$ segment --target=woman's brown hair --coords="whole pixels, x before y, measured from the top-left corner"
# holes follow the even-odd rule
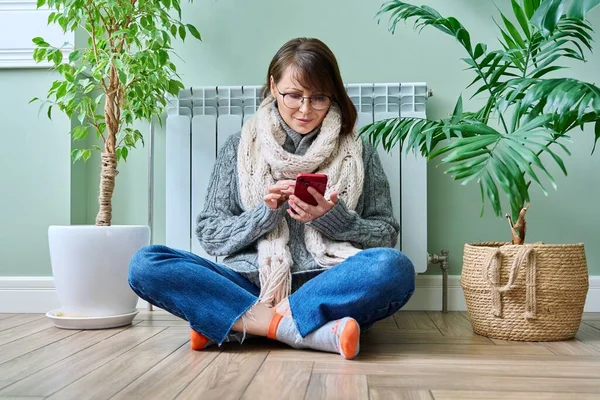
[[[343,83],[336,58],[328,46],[318,39],[310,38],[297,38],[289,41],[282,46],[274,56],[269,66],[266,83],[263,89],[263,99],[270,95],[270,77],[272,76],[275,82],[279,81],[287,67],[291,65],[294,69],[295,79],[299,84],[313,92],[331,96],[333,101],[339,106],[342,117],[341,133],[346,134],[352,132],[356,121],[357,115],[356,109],[346,91]]]

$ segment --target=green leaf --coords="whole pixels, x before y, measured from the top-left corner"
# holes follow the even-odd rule
[[[508,31],[516,43],[517,44],[523,49],[527,47],[524,41],[515,26],[507,19],[503,13],[500,13],[502,19]]]
[[[468,161],[456,164],[444,172],[451,175],[459,173],[461,174],[457,176],[459,180],[463,178],[471,175],[476,172],[475,167],[486,161],[488,157],[479,157],[478,155],[488,154],[487,150],[481,150],[477,152],[473,152],[469,154]],[[452,160],[452,162],[461,161],[459,160]]]
[[[87,137],[88,131],[86,127],[82,125],[78,125],[72,129],[72,136],[74,141],[82,140],[83,138]]]
[[[91,150],[89,149],[75,149],[71,151],[71,157],[74,163],[82,159],[83,159],[85,163],[87,161],[90,159],[91,155]]]
[[[566,68],[564,67],[554,65],[556,66],[552,66],[546,67],[542,69],[536,69],[534,74],[533,74],[532,78],[536,79],[541,77],[553,71],[554,71]]]
[[[44,4],[45,6],[46,0],[37,0],[36,7],[39,8],[43,6]]]
[[[498,56],[503,57],[496,52],[490,52],[480,63],[479,65],[482,70],[487,67],[489,63],[493,60],[495,60]]]
[[[413,120],[410,119],[406,120],[402,120],[402,123],[410,127],[408,139],[405,144],[406,146],[406,156],[412,148],[414,154],[418,154],[420,150],[424,155],[430,152],[433,145],[434,138],[434,134],[436,134],[440,137],[438,126],[432,125],[424,119],[418,120]],[[403,138],[400,135],[401,131],[397,131],[395,127],[393,133],[393,138],[390,143],[390,150],[395,143]],[[436,144],[439,139],[436,138]]]
[[[82,155],[82,150],[80,149],[75,149],[71,151],[71,156],[73,163],[74,163],[81,159]]]
[[[453,125],[449,126],[450,129],[454,129],[463,132],[470,133],[478,135],[494,136],[500,136],[499,132],[491,127],[486,125],[486,124],[474,122],[457,125]]]
[[[182,25],[180,25],[179,28],[179,34],[182,40],[185,41],[186,35],[186,31],[184,26]]]
[[[477,148],[476,150],[472,150],[459,147],[454,151],[447,156],[442,160],[444,163],[448,163],[462,161],[467,159],[471,159],[485,154],[489,154],[489,150],[486,148]],[[466,165],[464,162],[459,165]],[[475,147],[480,147],[479,144]]]
[[[475,48],[474,53],[474,59],[476,60],[484,54],[486,54],[485,53],[487,49],[487,45],[482,43],[478,43]]]
[[[456,35],[456,36],[458,40],[465,48],[469,54],[473,51],[472,50],[470,36],[469,32],[465,29],[461,28],[462,29],[459,29]]]
[[[514,158],[509,155],[507,150],[508,146],[503,146],[501,151],[497,151],[497,156],[502,162],[506,167],[508,172],[507,177],[510,186],[516,186],[518,190],[518,196],[513,196],[513,198],[521,198],[528,199],[528,193],[527,184],[525,181],[524,175],[521,168],[518,164]],[[506,144],[511,143],[507,141]]]
[[[533,1],[531,0],[523,0],[524,10],[528,19],[530,19],[533,15],[536,9],[533,4]]]
[[[166,64],[168,59],[168,55],[167,52],[161,49],[159,50],[157,56],[158,54],[159,65],[162,66]]]
[[[480,181],[483,185],[488,196],[492,204],[493,209],[496,215],[500,216],[501,212],[501,206],[498,189],[491,176],[487,171],[482,174],[482,180]]]
[[[172,0],[172,4],[175,9],[177,10],[179,19],[181,19],[181,10],[179,2],[179,0]]]
[[[502,189],[505,194],[510,198],[518,197],[519,195],[516,185],[511,185],[512,182],[509,179],[510,173],[507,167],[499,158],[495,157],[490,157],[490,166],[489,170],[491,175],[499,182]]]
[[[484,187],[481,181],[479,183],[480,190],[480,194],[481,200],[480,199],[481,206],[480,217],[483,217],[485,208],[485,200]]]
[[[529,176],[540,186],[544,194],[547,195],[548,193],[546,189],[543,185],[539,179],[537,175],[531,166],[531,163],[526,160],[522,153],[525,152],[534,153],[529,156],[535,156],[535,153],[523,146],[519,144],[513,146],[509,143],[506,147],[507,151],[507,156],[512,157],[518,165],[520,169],[524,169]]]
[[[198,30],[193,25],[189,24],[186,25],[189,31],[196,39],[201,40],[201,36]]]
[[[475,165],[469,168],[455,173],[456,174],[452,174],[454,180],[458,180],[462,179],[461,186],[465,186],[472,181],[480,176],[487,164],[482,162]],[[449,170],[444,172],[447,174],[450,174]]]
[[[459,121],[460,121],[460,116],[461,118],[463,112],[463,108],[462,95],[460,95],[458,99],[454,109],[453,114],[452,122],[455,123]]]
[[[128,151],[127,147],[118,147],[115,152],[117,159],[117,161],[120,161],[121,157],[124,161],[127,161]]]
[[[390,0],[382,4],[376,15],[378,22],[384,14],[389,13],[389,17],[388,30],[393,34],[399,22],[411,18],[416,18],[414,26],[415,30],[420,30],[426,26],[431,26],[443,32],[456,38],[465,48],[470,55],[472,53],[470,37],[469,33],[459,21],[453,17],[443,18],[437,11],[430,7],[426,6],[419,7],[396,0]]]
[[[180,92],[178,91],[184,88],[183,84],[177,80],[171,79],[170,81],[169,79],[168,92],[171,94],[176,96]]]
[[[600,0],[573,0],[573,1],[569,9],[567,14],[569,18],[581,20],[585,19],[585,15],[591,10],[599,5],[600,5]]]
[[[528,19],[524,11],[521,7],[516,0],[511,0],[513,11],[524,33],[527,38],[531,38],[531,32],[530,32]]]
[[[124,86],[127,82],[127,75],[125,71],[121,69],[118,69],[118,74],[119,80]]]
[[[52,105],[51,104],[48,108],[47,113],[47,115],[50,120],[52,119],[51,116]]]
[[[541,2],[539,7],[531,18],[530,22],[539,29],[540,29],[545,36],[548,35],[554,31],[563,12],[565,0],[545,0]]]
[[[33,103],[32,102],[40,100],[38,97],[35,97],[31,99],[28,103],[29,104]]]
[[[86,162],[90,159],[91,155],[91,151],[90,149],[86,149],[82,151],[84,162]]]
[[[58,50],[54,52],[53,56],[53,60],[55,64],[55,65],[59,65],[62,62],[63,56],[62,52],[59,50]]]
[[[511,148],[518,152],[525,159],[526,159],[529,165],[533,164],[543,172],[550,182],[555,190],[557,189],[557,185],[553,177],[547,170],[541,162],[539,158],[531,149],[527,148],[527,141],[515,141],[517,145],[515,146],[511,146]],[[533,176],[532,174],[529,175]]]
[[[594,153],[597,142],[600,138],[600,119],[596,121],[595,126],[595,136],[594,143],[591,154],[593,154]]]
[[[479,73],[470,84],[466,87],[467,89],[476,83],[483,78],[482,77]]]
[[[43,38],[39,37],[36,37],[32,39],[32,41],[33,43],[40,47],[49,47],[49,44],[46,42],[45,42]]]
[[[498,141],[500,135],[486,135],[485,134],[476,136],[459,138],[430,155],[431,160],[451,150],[457,149],[456,151],[450,154],[449,157],[456,158],[462,155],[477,151],[481,149],[485,149],[489,145]],[[461,127],[465,127],[468,125],[461,125]]]
[[[78,60],[80,58],[81,54],[79,51],[80,50],[75,50],[69,54],[69,60],[70,62],[74,62]]]
[[[89,85],[85,87],[84,92],[84,94],[88,94],[90,92],[95,88],[95,84],[94,83],[90,83]]]
[[[66,94],[67,90],[67,82],[62,82],[58,88],[57,92],[56,93],[56,99],[58,100],[64,96]]]

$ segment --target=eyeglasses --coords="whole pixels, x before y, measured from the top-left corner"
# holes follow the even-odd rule
[[[312,108],[317,111],[326,110],[331,104],[331,97],[324,95],[316,95],[308,97],[302,96],[298,94],[292,93],[281,93],[277,86],[277,90],[283,98],[283,102],[287,107],[292,109],[296,109],[300,108],[303,103],[305,99],[309,99],[309,103]]]

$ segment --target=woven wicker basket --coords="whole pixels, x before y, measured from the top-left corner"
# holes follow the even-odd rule
[[[483,242],[481,243],[465,244],[461,280],[468,312],[474,332],[480,335],[498,339],[522,341],[552,341],[569,339],[575,336],[580,325],[589,284],[587,265],[583,244],[556,245],[540,244],[513,245],[509,243]]]

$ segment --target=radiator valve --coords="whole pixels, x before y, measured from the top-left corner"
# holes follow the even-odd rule
[[[448,281],[449,259],[449,250],[441,250],[441,255],[435,254],[428,254],[428,262],[431,264],[439,264],[442,271],[442,312],[447,314],[448,304]]]

